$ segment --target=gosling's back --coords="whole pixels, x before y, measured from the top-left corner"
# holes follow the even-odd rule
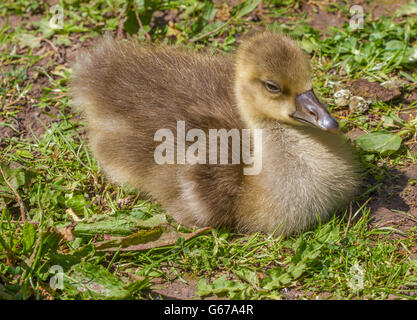
[[[80,54],[74,67],[71,88],[74,105],[81,110],[87,123],[91,147],[102,168],[113,181],[127,185],[149,193],[164,205],[182,223],[218,226],[234,224],[235,199],[240,187],[242,176],[242,165],[200,165],[196,166],[184,165],[156,165],[154,157],[155,148],[162,142],[154,141],[155,132],[160,129],[169,129],[176,137],[177,121],[185,121],[186,130],[196,128],[201,129],[207,134],[209,129],[241,129],[243,125],[234,102],[233,93],[233,61],[224,55],[197,54],[185,49],[157,47],[144,47],[133,41],[126,43],[105,38],[92,49]]]
[[[223,55],[212,56],[207,54],[198,54],[191,50],[169,47],[145,47],[135,41],[125,42],[117,41],[110,38],[104,38],[93,48],[79,55],[73,70],[72,90],[75,94],[75,105],[80,107],[86,111],[91,107],[97,107],[105,115],[113,116],[117,115],[136,125],[136,119],[146,123],[146,127],[151,127],[152,123],[157,122],[157,126],[164,124],[175,127],[177,119],[185,118],[189,121],[196,121],[196,126],[203,126],[207,124],[216,128],[220,125],[225,128],[232,126],[237,129],[240,123],[236,119],[236,111],[233,105],[233,91],[232,86],[233,64],[230,58]]]

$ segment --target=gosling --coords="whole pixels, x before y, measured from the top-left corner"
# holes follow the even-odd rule
[[[338,123],[318,100],[313,90],[308,57],[291,38],[277,33],[265,32],[245,39],[233,55],[212,55],[169,46],[146,46],[134,41],[117,41],[105,36],[95,47],[80,53],[73,67],[71,90],[74,105],[84,116],[88,130],[90,146],[101,167],[111,180],[150,194],[181,224],[192,226],[232,227],[241,232],[259,232],[287,235],[303,231],[320,221],[325,221],[329,216],[352,200],[360,183],[358,164],[352,148],[338,132]],[[245,162],[223,164],[193,163],[158,164],[155,158],[155,151],[162,142],[155,139],[157,130],[164,128],[178,135],[178,123],[184,123],[186,131],[197,128],[209,136],[209,129],[262,131],[262,140],[258,149],[252,140],[250,151],[261,158],[262,167],[257,174],[244,174],[249,166]],[[187,148],[194,141],[185,141]],[[180,147],[174,138],[174,148]],[[175,152],[167,147],[166,152]]]

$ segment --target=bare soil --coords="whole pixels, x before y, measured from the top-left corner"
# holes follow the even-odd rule
[[[307,18],[310,19],[309,24],[316,29],[321,31],[325,37],[329,27],[341,27],[345,22],[349,21],[349,17],[342,15],[335,5],[338,3],[346,3],[342,0],[326,0],[322,1],[314,0],[305,0],[300,2],[300,11],[307,13]],[[408,0],[378,0],[374,1],[364,0],[354,0],[350,1],[350,6],[358,5],[362,6],[364,14],[371,13],[373,19],[377,19],[382,16],[390,16],[398,9],[409,2]],[[331,11],[327,10],[331,8]]]
[[[41,46],[32,50],[32,55],[39,56],[47,54],[45,58],[40,59],[36,64],[26,69],[26,79],[22,85],[23,88],[28,83],[32,84],[29,92],[18,101],[14,102],[10,98],[6,96],[5,105],[10,104],[10,108],[19,111],[11,121],[15,130],[7,126],[0,126],[0,147],[5,146],[6,142],[3,138],[11,138],[16,137],[25,138],[31,138],[33,134],[40,138],[48,127],[54,122],[60,121],[59,117],[61,110],[60,105],[51,105],[43,109],[34,106],[42,95],[45,88],[50,87],[50,81],[46,73],[55,80],[52,72],[56,66],[63,66],[69,69],[75,58],[76,52],[84,47],[88,47],[92,41],[87,39],[82,42],[79,41],[79,35],[72,37],[70,46],[62,45],[55,45],[50,42],[42,41]],[[27,54],[29,49],[26,47],[18,47],[17,53],[21,55]],[[8,22],[17,20],[16,24],[22,23],[21,17],[14,19],[15,15],[11,15]],[[4,71],[11,71],[11,66],[6,66]],[[16,68],[22,67],[15,64]],[[2,23],[0,19],[0,29]]]
[[[167,282],[161,279],[160,283],[156,283],[153,288],[149,293],[152,297],[157,298],[161,298],[167,300],[181,299],[182,300],[189,300],[197,297],[195,293],[197,284],[197,280],[189,280],[185,283],[177,279],[171,282]]]
[[[417,164],[411,164],[404,167],[390,169],[390,178],[381,182],[381,187],[373,196],[369,206],[371,209],[371,214],[374,219],[371,223],[370,227],[394,227],[403,232],[409,229],[417,227],[417,186],[414,182],[417,177]]]

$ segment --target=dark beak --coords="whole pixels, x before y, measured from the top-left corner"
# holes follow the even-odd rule
[[[297,95],[296,100],[296,110],[291,117],[302,122],[306,122],[319,128],[323,130],[330,131],[334,132],[338,130],[338,124],[336,120],[331,116],[324,105],[320,103],[315,94],[312,88],[311,90],[305,92]]]

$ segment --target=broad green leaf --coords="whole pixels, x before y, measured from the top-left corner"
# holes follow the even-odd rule
[[[136,16],[134,10],[129,10],[127,13],[127,17],[125,20],[123,28],[125,31],[131,35],[137,33],[139,29],[139,24],[138,24]]]
[[[67,206],[68,206],[73,209],[76,213],[81,214],[84,212],[84,208],[86,207],[87,203],[83,195],[77,195],[67,200]]]
[[[300,45],[302,48],[303,49],[309,53],[313,52],[315,50],[319,47],[315,39],[311,37],[312,38],[304,37],[303,38],[301,41]]]
[[[385,45],[385,50],[394,51],[399,51],[403,50],[405,45],[402,41],[396,40],[390,40],[392,41],[388,41]]]
[[[158,214],[146,220],[142,220],[128,215],[118,215],[114,217],[109,217],[100,221],[94,222],[84,222],[78,223],[74,230],[73,234],[76,236],[87,235],[103,234],[114,235],[130,235],[136,232],[141,229],[149,229],[154,228],[162,224],[166,223],[166,216],[163,214]]]
[[[259,278],[256,271],[245,268],[242,268],[237,270],[236,269],[235,273],[239,278],[250,283],[253,287],[258,288],[259,286]]]
[[[407,48],[403,59],[402,62],[405,63],[409,63],[413,64],[417,62],[417,48],[411,47],[413,48]]]
[[[203,28],[199,34],[203,35],[211,32],[219,28],[217,32],[216,32],[211,35],[214,35],[219,32],[221,31],[221,29],[220,27],[225,24],[224,22],[216,21],[211,24],[207,25]]]
[[[274,269],[273,269],[268,272],[269,276],[262,281],[262,288],[268,290],[279,289],[284,287],[289,284],[293,280],[290,273],[286,272],[282,267],[278,267]]]
[[[149,230],[142,230],[126,237],[114,238],[110,240],[101,242],[95,244],[97,250],[112,251],[142,251],[157,248],[166,247],[175,245],[181,238],[184,242],[193,238],[206,233],[212,229],[210,228],[201,228],[194,232],[188,233],[181,232],[170,226],[167,225],[163,227],[156,227]]]
[[[24,226],[23,227],[23,248],[24,252],[26,252],[30,250],[35,242],[36,236],[36,232],[35,228],[32,223],[25,222]]]
[[[300,262],[296,265],[292,265],[288,270],[288,271],[292,276],[293,279],[297,279],[306,271],[308,267],[306,263],[304,262]],[[312,258],[314,258],[313,256]]]
[[[383,155],[389,155],[393,153],[398,150],[401,146],[402,141],[401,137],[397,135],[392,133],[378,132],[373,132],[362,135],[356,139],[355,138],[355,143],[361,147],[364,151],[371,152],[375,152],[379,153]]]
[[[394,119],[392,117],[388,116],[384,116],[382,117],[383,123],[384,128],[392,128],[397,126],[394,123]]]
[[[163,231],[161,227],[157,227],[149,230],[141,230],[133,234],[126,237],[118,238],[107,241],[102,242],[96,245],[97,250],[101,250],[111,248],[127,247],[154,241],[162,235]]]
[[[202,15],[204,20],[208,22],[209,22],[213,19],[215,15],[217,10],[214,7],[214,5],[212,1],[206,1],[203,10]]]
[[[11,181],[12,185],[17,189],[26,185],[26,176],[24,170],[19,168],[20,169],[14,169],[13,172],[13,176],[14,176]]]
[[[320,243],[324,243],[335,242],[340,240],[340,231],[339,226],[325,225],[327,226],[321,227],[317,236],[317,241]],[[318,248],[313,248],[316,249]]]
[[[250,13],[260,4],[261,0],[247,0],[244,4],[243,6],[238,13],[236,17],[239,18],[240,18]]]
[[[70,292],[75,295],[79,295],[83,298],[104,299],[125,299],[130,297],[135,292],[141,290],[149,284],[147,279],[140,281],[128,283],[123,281],[100,265],[95,265],[88,263],[81,263],[72,267],[68,275],[65,276],[64,286],[64,290]]]
[[[111,218],[103,221],[99,221],[94,223],[88,223],[82,222],[77,224],[75,228],[73,233],[75,236],[90,235],[100,234],[121,235],[128,235],[136,231],[136,227],[137,225],[135,220],[124,218]]]
[[[135,0],[136,5],[139,12],[144,12],[142,11],[146,10],[146,4],[145,6],[146,0]]]
[[[222,276],[214,280],[210,285],[204,279],[200,280],[197,286],[196,290],[196,294],[200,296],[206,296],[215,294],[220,296],[227,294],[231,292],[236,292],[241,291],[247,288],[247,286],[241,282],[230,280],[226,280],[226,276]]]

